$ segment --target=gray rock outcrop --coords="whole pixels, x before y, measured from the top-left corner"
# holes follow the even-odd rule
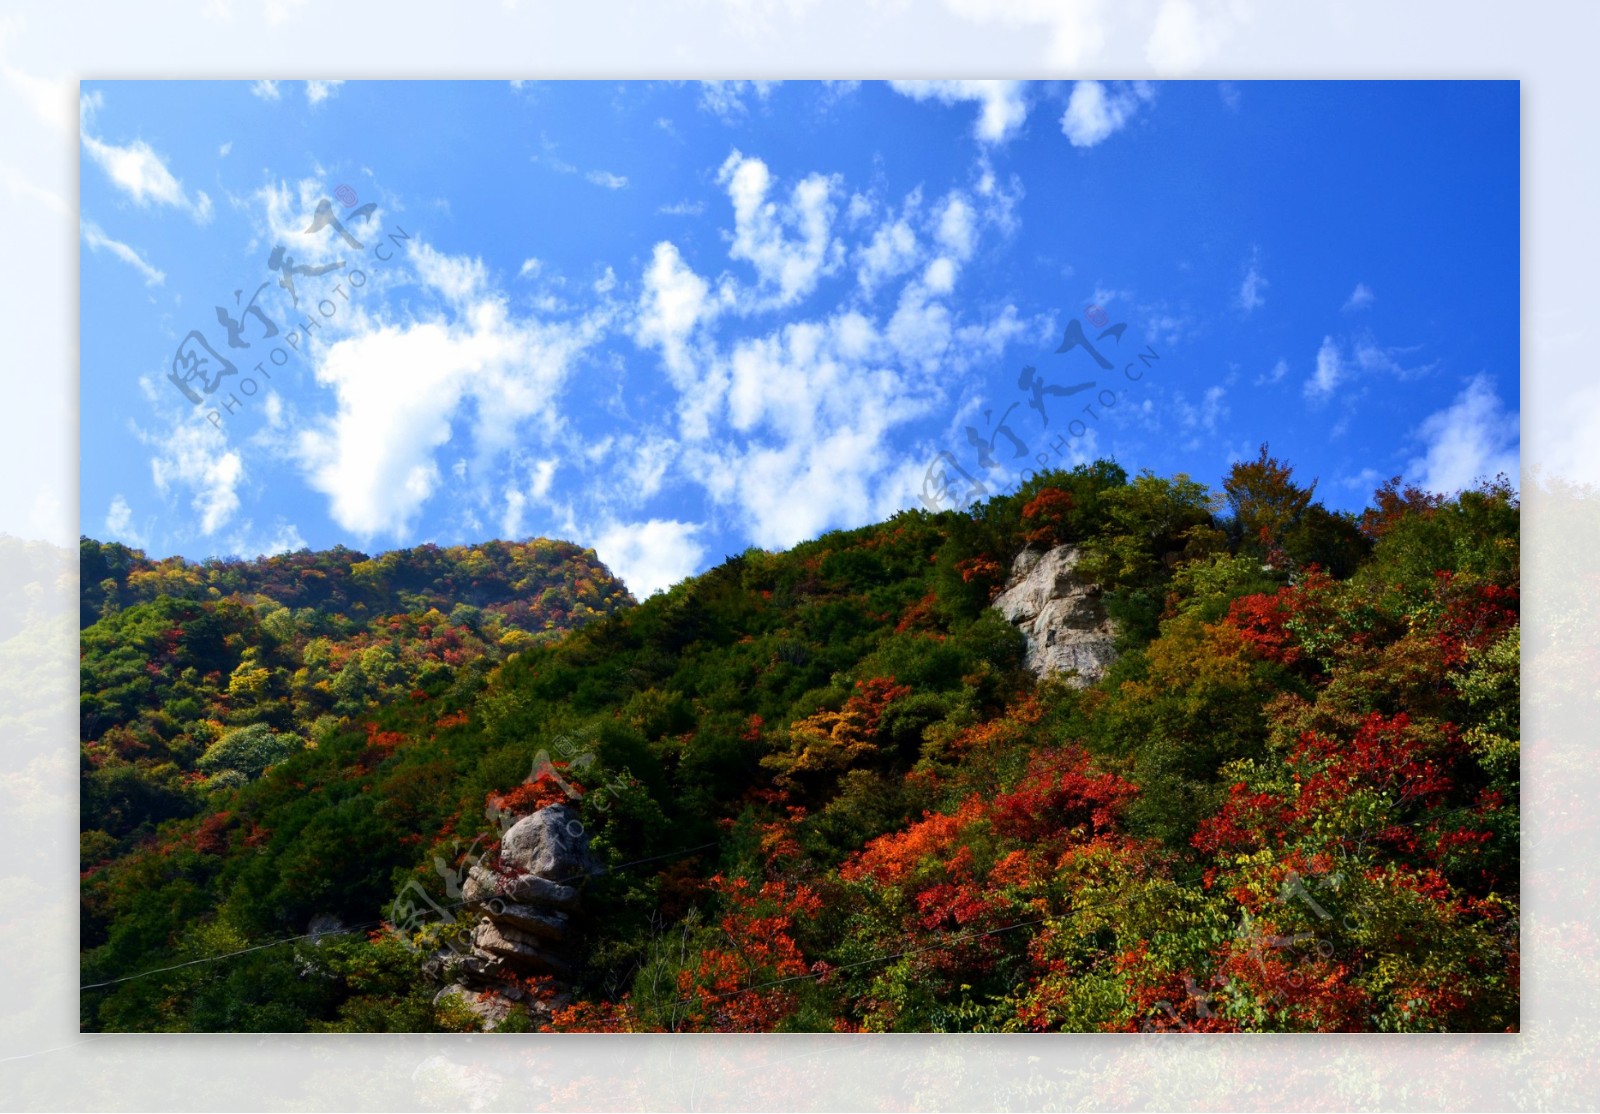
[[[1080,577],[1075,570],[1080,554],[1075,546],[1060,546],[1048,551],[1024,550],[1015,560],[1006,588],[991,605],[1022,631],[1026,640],[1026,666],[1037,675],[1066,674],[1067,683],[1083,688],[1099,680],[1115,659],[1115,627],[1101,603],[1099,587]]]
[[[548,1013],[550,999],[534,1002],[519,982],[531,976],[571,977],[574,964],[570,949],[572,918],[579,909],[584,882],[603,868],[590,850],[587,834],[572,808],[558,803],[518,820],[504,835],[498,856],[473,865],[461,890],[464,909],[478,919],[470,934],[470,951],[441,953],[433,970],[450,982],[435,998],[436,1004],[453,996],[469,1006],[486,1028],[494,1028],[506,1015],[511,1003],[528,999],[529,1008]]]

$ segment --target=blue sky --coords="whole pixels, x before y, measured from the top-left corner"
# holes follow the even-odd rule
[[[589,545],[642,596],[753,545],[776,548],[918,505],[939,454],[995,491],[1012,486],[1041,453],[1053,466],[1110,455],[1130,470],[1182,471],[1214,486],[1232,463],[1267,440],[1332,506],[1358,508],[1395,473],[1439,491],[1502,471],[1515,475],[1519,446],[1519,90],[1515,83],[813,83],[85,82],[81,89],[81,529],[162,555],[249,554],[343,543],[370,551],[423,543],[554,535]],[[1075,318],[1112,367],[1057,347]],[[296,307],[268,258],[281,246],[295,274]],[[323,199],[349,238],[309,228]],[[1024,366],[1039,382],[1042,413],[1019,384]],[[234,348],[217,307],[240,323]]]

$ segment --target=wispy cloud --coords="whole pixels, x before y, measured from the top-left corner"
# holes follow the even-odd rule
[[[103,141],[89,131],[90,121],[101,102],[99,93],[90,93],[83,98],[82,121],[82,145],[93,161],[101,167],[113,184],[140,206],[163,205],[187,211],[199,223],[207,223],[212,215],[212,204],[205,192],[199,191],[191,198],[161,156],[141,139],[121,146]]]
[[[1270,370],[1254,380],[1255,385],[1260,386],[1275,384],[1284,379],[1289,370],[1286,359],[1279,358]]]
[[[761,80],[734,80],[730,81],[705,81],[700,83],[699,107],[729,123],[739,120],[749,113],[748,98],[752,96],[764,102],[781,82]]]
[[[1345,377],[1345,366],[1338,347],[1332,336],[1325,336],[1315,358],[1313,375],[1306,381],[1304,390],[1307,398],[1317,401],[1325,400],[1336,390]]]
[[[628,177],[601,170],[591,170],[585,176],[590,183],[612,190],[618,190],[628,187]]]
[[[81,221],[81,233],[84,243],[94,251],[104,250],[136,269],[145,279],[147,285],[160,285],[164,283],[165,274],[147,262],[135,249],[124,243],[107,237],[97,225],[89,221]]]
[[[1434,371],[1437,363],[1409,364],[1400,358],[1418,351],[1416,347],[1387,346],[1380,343],[1368,332],[1363,331],[1352,338],[1337,340],[1331,335],[1325,337],[1317,353],[1313,375],[1305,382],[1305,396],[1313,401],[1323,401],[1340,386],[1359,377],[1381,376],[1401,381],[1418,378]]]
[[[1261,272],[1259,265],[1259,253],[1253,253],[1236,298],[1236,305],[1246,316],[1265,304],[1264,291],[1270,284]]]
[[[1473,377],[1450,406],[1427,417],[1416,434],[1424,449],[1411,463],[1409,471],[1423,488],[1450,495],[1503,472],[1516,484],[1519,473],[1519,422],[1517,413],[1507,409],[1487,375]]]
[[[1344,311],[1353,311],[1367,308],[1374,302],[1375,296],[1372,290],[1365,283],[1359,282],[1356,286],[1342,307]]]
[[[321,104],[336,93],[339,87],[346,82],[341,79],[333,80],[308,80],[305,84],[305,88],[308,104],[314,107]]]
[[[238,489],[245,476],[244,462],[239,452],[229,446],[226,436],[205,422],[195,422],[186,415],[176,420],[164,435],[138,431],[141,442],[157,450],[149,462],[156,491],[167,497],[189,495],[189,505],[198,515],[198,526],[202,535],[211,537],[232,521],[240,506]]]
[[[753,283],[726,273],[702,278],[673,242],[660,242],[642,278],[635,338],[640,347],[656,351],[677,394],[678,477],[730,511],[755,544],[782,547],[836,525],[865,522],[913,502],[921,468],[909,464],[893,442],[906,426],[948,405],[949,377],[997,358],[1008,342],[1040,327],[1004,305],[980,320],[963,319],[954,298],[965,262],[978,252],[983,237],[1010,234],[1012,196],[985,166],[974,187],[953,189],[931,205],[916,190],[887,214],[867,200],[848,234],[836,225],[838,205],[850,194],[836,177],[810,173],[784,189],[763,161],[734,152],[718,175],[735,213],[728,257],[755,272]],[[881,313],[859,308],[860,266],[874,267],[874,243],[882,257],[875,282],[897,288]],[[775,312],[779,320],[760,322],[761,315]],[[895,230],[904,221],[910,238]]]
[[[113,498],[104,521],[104,525],[108,536],[117,539],[134,548],[143,549],[147,548],[148,542],[145,534],[133,525],[133,512],[122,493],[116,493]]]
[[[697,216],[703,213],[705,209],[704,201],[683,201],[675,203],[663,205],[658,208],[657,212],[664,215],[681,216]]]
[[[252,84],[251,91],[256,97],[269,101],[279,101],[281,97],[281,91],[277,80],[261,79]]]

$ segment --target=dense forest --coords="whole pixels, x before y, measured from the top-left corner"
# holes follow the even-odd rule
[[[566,979],[538,978],[498,1029],[788,1031],[1507,1031],[1519,1025],[1519,503],[1504,479],[1446,498],[1390,481],[1361,515],[1330,511],[1265,447],[1213,489],[1185,477],[1132,476],[1110,461],[1049,473],[966,511],[910,512],[773,553],[752,549],[637,606],[591,552],[552,542],[409,550],[372,559],[346,550],[237,563],[152,562],[119,546],[82,541],[82,1025],[93,1030],[408,1031],[476,1028],[478,1017],[438,993],[428,957],[466,927],[452,916],[461,869],[495,848],[506,819],[564,800],[578,813],[603,872],[588,880],[576,925],[580,961]],[[1119,655],[1106,675],[1087,687],[1025,669],[1023,635],[991,607],[1019,553],[1072,545],[1116,625]],[[396,925],[396,897],[422,892],[439,915]]]

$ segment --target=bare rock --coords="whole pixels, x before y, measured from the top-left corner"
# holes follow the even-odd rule
[[[506,832],[501,845],[501,863],[521,874],[527,874],[563,885],[582,882],[601,868],[589,849],[588,837],[574,810],[563,804],[555,804],[521,819]]]
[[[565,936],[569,921],[567,915],[559,911],[543,909],[530,905],[516,903],[497,897],[489,900],[484,907],[485,913],[497,926],[508,926],[543,939],[558,941]]]
[[[1060,546],[1045,553],[1025,549],[1016,559],[1007,587],[991,605],[1022,631],[1026,640],[1026,666],[1037,675],[1064,674],[1068,683],[1083,688],[1099,680],[1116,657],[1115,647],[1116,629],[1101,603],[1099,588],[1074,572],[1080,555],[1076,546]]]
[[[500,873],[480,862],[471,868],[462,889],[463,903],[478,910],[494,899],[506,899],[515,903],[538,906],[564,912],[573,912],[579,904],[580,892],[576,887],[564,885],[533,874]]]
[[[538,905],[565,912],[572,912],[578,907],[580,892],[574,887],[560,884],[532,874],[518,876],[509,883],[505,896],[518,903]]]
[[[474,951],[502,958],[512,967],[526,973],[570,974],[570,965],[546,949],[541,938],[505,924],[498,924],[485,918],[474,931],[472,939]]]

